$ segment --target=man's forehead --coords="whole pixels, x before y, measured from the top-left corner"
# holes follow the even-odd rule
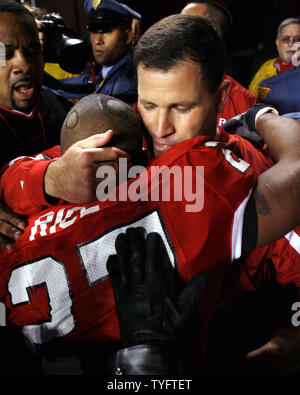
[[[294,33],[299,34],[300,32],[300,24],[292,23],[291,24],[284,26],[281,33],[281,36],[287,35],[290,32],[296,32]]]
[[[137,72],[138,76],[145,73],[155,75],[155,74],[163,77],[167,80],[170,75],[176,75],[180,74],[180,76],[184,76],[188,74],[196,74],[197,78],[201,78],[202,73],[201,72],[201,65],[193,60],[191,59],[184,59],[179,61],[171,67],[167,69],[161,67],[148,66],[141,62],[137,65]],[[141,82],[141,79],[138,80]]]
[[[0,27],[5,26],[7,28],[11,27],[13,29],[16,27],[27,29],[30,27],[35,27],[36,25],[34,18],[27,14],[17,14],[6,12],[0,12],[0,20],[1,22]]]
[[[30,16],[26,15],[17,15],[10,13],[0,13],[0,41],[4,42],[8,40],[15,39],[24,38],[24,37],[32,39],[33,42],[38,38],[37,34],[37,30],[35,22]]]
[[[198,101],[200,96],[201,96],[208,90],[202,79],[198,63],[194,62],[191,64],[188,62],[183,62],[167,71],[152,68],[148,68],[142,65],[142,64],[138,66],[138,94],[140,102],[144,102],[161,103],[162,105],[181,104]]]

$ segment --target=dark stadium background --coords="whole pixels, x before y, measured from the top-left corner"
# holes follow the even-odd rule
[[[276,36],[277,27],[284,18],[300,16],[300,0],[219,0],[220,3],[228,7],[233,17],[233,24],[231,34],[231,40],[228,50],[231,60],[231,70],[227,71],[243,85],[247,86],[253,74],[264,60],[276,56],[276,49],[274,44],[274,40]],[[179,13],[181,9],[185,6],[186,0],[123,0],[121,1],[142,14],[143,18],[143,30],[147,29],[150,25],[162,18],[171,14]],[[86,24],[86,17],[83,6],[85,0],[36,0],[35,2],[38,7],[42,7],[52,11],[61,13],[67,24],[73,28],[79,37],[84,38],[86,32],[85,28]]]

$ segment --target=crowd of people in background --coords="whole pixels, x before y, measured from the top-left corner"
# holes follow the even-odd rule
[[[0,301],[6,308],[6,325],[0,333],[1,368],[3,375],[90,375],[267,374],[299,374],[300,365],[300,324],[295,317],[299,308],[300,266],[300,95],[297,87],[300,80],[300,15],[292,15],[280,23],[275,41],[279,56],[262,64],[247,87],[232,77],[228,49],[233,19],[228,9],[216,1],[188,1],[179,13],[163,18],[142,32],[143,15],[117,0],[83,0],[88,23],[85,40],[78,39],[64,21],[64,16],[15,0],[0,0],[0,39],[6,50],[5,65],[0,68],[0,126],[3,136],[0,181]],[[182,191],[188,177],[196,192],[192,200]],[[167,178],[171,193],[165,201],[165,173],[176,168],[178,172]],[[122,198],[124,191],[135,191],[136,200]],[[191,203],[200,201],[200,184],[204,203],[198,210]],[[122,165],[126,162],[128,172],[124,178]],[[100,187],[106,199],[99,199]],[[111,189],[110,176],[116,182]]]

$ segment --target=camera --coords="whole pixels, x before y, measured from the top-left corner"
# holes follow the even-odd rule
[[[43,18],[36,20],[40,32],[44,33],[43,52],[43,57],[45,62],[54,63],[58,63],[62,69],[73,74],[76,74],[82,72],[89,58],[90,52],[89,46],[86,42],[75,37],[74,33],[65,23],[63,19],[59,14],[52,13],[44,16]]]

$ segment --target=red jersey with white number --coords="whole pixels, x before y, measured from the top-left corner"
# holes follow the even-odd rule
[[[244,209],[256,182],[256,176],[251,165],[240,159],[222,143],[205,137],[197,137],[178,144],[154,159],[140,176],[122,184],[117,190],[120,201],[95,202],[87,204],[65,204],[54,206],[30,217],[28,226],[11,253],[1,252],[0,298],[7,305],[8,319],[21,328],[28,341],[40,348],[47,354],[62,353],[70,348],[74,351],[79,344],[119,341],[119,333],[111,286],[106,267],[107,258],[116,251],[114,244],[118,234],[130,227],[143,227],[146,233],[156,231],[162,236],[169,258],[170,264],[184,281],[189,281],[197,272],[204,271],[210,275],[210,282],[203,299],[203,309],[202,332],[206,331],[217,302],[224,275],[233,260],[241,255],[241,250]],[[163,173],[158,177],[158,168]]]
[[[228,148],[241,158],[252,165],[253,169],[257,176],[258,176],[263,172],[274,165],[274,162],[266,150],[260,150],[255,147],[248,141],[240,136],[228,133],[221,128],[218,128],[217,133],[217,140],[226,143],[227,148]]]

